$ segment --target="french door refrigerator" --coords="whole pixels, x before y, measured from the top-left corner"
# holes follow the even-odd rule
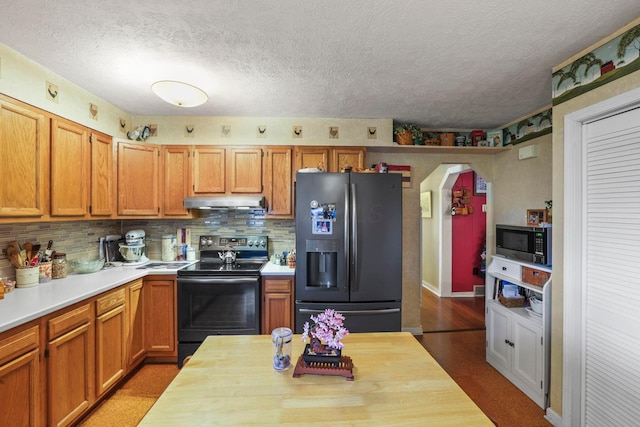
[[[296,261],[295,284],[295,331],[299,334],[310,315],[332,308],[344,314],[346,327],[352,332],[384,332],[401,330],[402,270],[402,176],[397,174],[369,173],[296,173]]]

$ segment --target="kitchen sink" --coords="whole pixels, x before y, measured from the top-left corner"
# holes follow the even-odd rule
[[[181,268],[192,263],[192,261],[178,261],[174,262],[151,262],[140,266],[135,269],[165,269],[176,270]]]

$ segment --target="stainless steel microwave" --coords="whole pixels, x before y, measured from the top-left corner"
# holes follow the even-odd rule
[[[537,264],[548,265],[552,265],[552,228],[546,228],[526,226],[496,225],[496,254],[510,258]]]

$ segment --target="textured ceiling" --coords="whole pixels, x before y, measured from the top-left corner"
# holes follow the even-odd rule
[[[10,47],[91,92],[134,115],[155,115],[382,118],[413,122],[428,127],[495,128],[551,104],[551,68],[640,16],[640,0],[474,0],[376,0],[326,0],[317,2],[294,0],[195,0],[191,1],[143,0],[25,0],[17,1],[1,0],[0,42]],[[209,96],[209,102],[199,107],[185,109],[166,104],[151,92],[150,86],[156,80],[179,80],[201,87]]]

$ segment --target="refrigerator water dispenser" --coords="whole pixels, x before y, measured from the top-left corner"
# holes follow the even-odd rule
[[[307,286],[314,287],[336,288],[338,286],[337,271],[338,251],[339,241],[335,240],[306,240],[307,277]]]

